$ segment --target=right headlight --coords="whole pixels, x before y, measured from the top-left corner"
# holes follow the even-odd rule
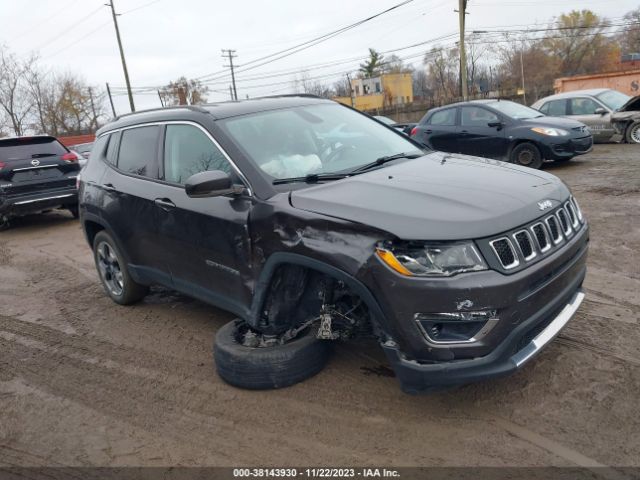
[[[557,128],[538,127],[534,127],[530,129],[539,134],[547,136],[565,136],[570,135],[568,131],[563,129]]]
[[[381,245],[377,247],[376,252],[379,258],[387,265],[398,273],[408,276],[451,276],[460,273],[485,270],[488,268],[486,263],[472,242],[458,242],[454,243],[410,243],[403,245]]]

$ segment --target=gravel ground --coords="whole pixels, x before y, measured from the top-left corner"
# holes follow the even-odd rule
[[[0,234],[0,465],[45,466],[295,465],[480,466],[640,466],[640,328],[640,147],[629,145],[598,145],[593,153],[562,165],[547,165],[547,170],[563,178],[572,188],[591,224],[589,270],[585,286],[588,297],[571,323],[542,354],[514,376],[428,396],[406,396],[400,390],[376,344],[341,344],[326,369],[314,378],[293,387],[275,391],[243,391],[227,385],[216,376],[212,365],[211,346],[215,331],[232,318],[230,314],[171,292],[156,289],[139,305],[121,308],[104,295],[79,226],[66,212],[56,212],[17,220],[13,229]]]

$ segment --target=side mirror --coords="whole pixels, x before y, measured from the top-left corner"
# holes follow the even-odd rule
[[[594,114],[604,115],[608,112],[607,111],[606,109],[602,107],[599,107],[595,109]]]
[[[487,126],[488,125],[490,127],[494,127],[498,129],[499,130],[504,126],[503,122],[499,121],[491,121],[493,122],[488,122]]]
[[[225,172],[218,170],[206,171],[195,174],[188,178],[185,184],[185,190],[187,195],[192,198],[200,198],[213,197],[231,194],[239,194],[242,190],[241,186],[233,185],[230,176]]]

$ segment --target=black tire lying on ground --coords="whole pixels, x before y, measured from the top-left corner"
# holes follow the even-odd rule
[[[242,345],[238,340],[239,329],[244,325],[242,321],[236,320],[223,326],[217,333],[214,343],[214,361],[219,376],[228,383],[237,387],[257,390],[282,388],[302,381],[318,373],[326,364],[329,357],[331,347],[330,342],[316,339],[315,334],[315,329],[309,328],[302,332],[297,337],[282,345],[252,348]]]

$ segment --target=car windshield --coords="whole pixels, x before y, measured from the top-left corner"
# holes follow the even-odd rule
[[[501,112],[507,116],[516,119],[525,119],[536,118],[545,116],[538,111],[523,105],[509,101],[497,101],[489,103],[492,108]]]
[[[615,90],[608,90],[604,92],[597,95],[596,96],[599,100],[612,110],[618,110],[626,103],[631,99],[631,97]]]
[[[227,119],[220,122],[239,148],[272,180],[351,171],[370,163],[379,158],[404,153],[411,155],[423,153],[414,143],[366,116],[335,103],[325,103],[268,111]]]

